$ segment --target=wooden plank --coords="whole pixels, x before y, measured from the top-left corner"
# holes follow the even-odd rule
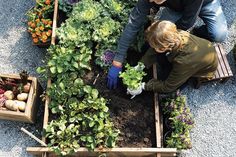
[[[222,59],[223,57],[224,64],[228,73],[228,76],[233,76],[233,74],[227,59],[226,56],[226,54],[222,46],[223,45],[218,44],[217,46],[218,46],[221,53]]]
[[[54,7],[53,22],[52,32],[51,43],[53,45],[55,45],[56,35],[57,22],[58,10],[58,0],[54,0]]]
[[[58,8],[58,0],[54,0],[54,7],[53,22],[52,34],[51,43],[53,45],[55,45],[56,35],[57,22]],[[46,95],[46,98],[44,110],[44,115],[43,128],[45,129],[47,127],[49,115],[49,110],[48,106],[50,102],[50,98]],[[47,82],[47,87],[48,89],[51,85],[51,79],[49,78]],[[43,140],[46,144],[46,138],[44,137],[42,137],[42,142]]]
[[[220,75],[219,74],[218,67],[215,73],[214,79],[219,79]]]
[[[218,46],[215,47],[217,53],[218,59],[218,65],[217,70],[219,74],[219,78],[223,78],[225,75],[223,71],[223,69],[221,63],[222,65],[223,60],[220,54],[220,51]]]
[[[162,146],[162,134],[161,125],[160,110],[158,102],[158,93],[154,93],[154,104],[155,118],[156,134],[156,144],[157,148],[161,148]],[[153,75],[154,79],[157,79],[157,66],[155,63],[153,66]],[[161,154],[159,153],[156,154],[157,157],[161,157]]]
[[[175,148],[120,148],[102,149],[95,149],[93,153],[86,148],[83,147],[76,150],[77,153],[72,156],[80,156],[80,157],[84,155],[85,156],[97,156],[97,153],[106,153],[106,154],[119,157],[126,156],[128,157],[133,156],[137,157],[142,156],[153,156],[157,153],[159,153],[163,156],[169,155],[167,156],[175,156],[177,152],[177,149]],[[26,151],[34,155],[39,155],[45,152],[49,153],[53,153],[53,151],[48,148],[44,147],[28,147],[27,146]]]
[[[221,58],[220,63],[221,67],[225,78],[226,77],[228,76],[228,71],[226,67],[225,62],[223,57],[219,46],[217,46],[219,51],[218,50],[219,54],[218,53],[220,60]]]

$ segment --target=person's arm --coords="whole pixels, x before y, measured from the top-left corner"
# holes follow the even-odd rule
[[[204,1],[205,0],[185,0],[184,5],[183,16],[175,23],[178,29],[187,30],[193,26],[199,14],[202,7],[202,5]]]
[[[191,68],[191,65],[182,65],[178,63],[175,63],[173,66],[173,68],[168,77],[165,81],[162,81],[157,79],[153,79],[146,83],[145,88],[145,90],[150,91],[163,93],[167,93],[175,91],[178,88],[188,80],[194,74],[195,74],[197,69],[195,68]]]
[[[127,51],[130,45],[134,40],[136,36],[138,31],[141,29],[145,22],[147,18],[147,16],[150,12],[150,7],[151,9],[154,4],[155,3],[151,3],[147,0],[139,0],[136,5],[135,7],[130,14],[128,23],[123,31],[118,44],[117,52],[114,58],[114,61],[122,63],[125,60]]]

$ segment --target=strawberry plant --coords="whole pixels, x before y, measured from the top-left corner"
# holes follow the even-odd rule
[[[122,78],[123,85],[124,83],[129,89],[133,90],[138,89],[138,88],[142,82],[143,77],[147,74],[143,71],[144,67],[144,64],[140,62],[139,62],[137,66],[136,67],[132,67],[128,64],[125,65],[126,70],[124,72],[120,73],[119,77]]]

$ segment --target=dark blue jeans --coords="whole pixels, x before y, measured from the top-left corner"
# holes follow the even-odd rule
[[[219,0],[215,0],[211,1],[206,0],[203,4],[203,5],[199,14],[199,17],[203,20],[204,24],[196,30],[196,35],[200,37],[205,38],[211,41],[216,42],[221,42],[226,39],[227,33],[227,23]],[[172,10],[168,8],[164,8],[159,19],[162,20],[167,20],[171,21],[175,23],[177,20],[181,18],[182,14],[181,12],[177,12]]]

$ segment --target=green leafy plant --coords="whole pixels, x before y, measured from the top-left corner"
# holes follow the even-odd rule
[[[80,1],[78,0],[60,0],[58,1],[59,5],[59,9],[63,11],[64,12],[69,16],[69,14],[70,14],[72,10],[74,5]]]
[[[102,63],[104,62],[101,57],[106,50],[109,49],[115,51],[118,40],[123,29],[127,22],[129,13],[133,2],[126,1],[110,0],[103,0],[99,1],[91,0],[81,0],[74,6],[71,15],[61,27],[57,30],[57,34],[59,39],[59,43],[67,47],[70,46],[76,47],[83,44],[85,46],[89,48],[95,48],[94,53],[96,57],[96,63],[102,67],[106,69],[107,65]]]
[[[86,70],[91,70],[90,64],[91,56],[92,51],[91,50],[86,48],[87,47],[82,47],[78,49],[72,48],[73,47],[68,47],[68,48],[57,45],[55,46],[50,46],[50,48],[48,50],[49,55],[47,60],[47,64],[45,67],[41,67],[36,70],[40,73],[46,71],[46,69],[49,69],[52,76],[54,76],[58,74],[62,74],[67,72],[70,71],[80,71],[81,74],[84,74]]]
[[[118,76],[121,78],[122,78],[123,84],[127,85],[128,88],[134,90],[138,88],[142,82],[143,76],[147,75],[146,74],[143,70],[144,68],[144,64],[140,62],[139,62],[137,66],[136,67],[132,67],[128,64],[125,65],[126,70]]]
[[[165,114],[165,115],[169,117],[170,123],[172,129],[172,133],[168,138],[167,136],[166,141],[167,147],[182,149],[188,149],[192,147],[190,135],[190,130],[193,128],[194,124],[193,117],[188,106],[186,104],[186,97],[184,96],[179,95],[175,98],[167,98],[162,101],[163,110]]]
[[[50,122],[50,123],[44,131],[44,134],[50,139],[48,146],[54,150],[57,154],[62,155],[66,155],[74,153],[79,147],[84,146],[92,150],[96,147],[115,147],[115,142],[119,134],[119,130],[114,129],[114,124],[110,121],[109,116],[108,108],[106,105],[107,101],[103,98],[98,96],[98,91],[87,85],[82,88],[84,94],[83,97],[70,97],[65,103],[64,101],[63,115],[61,115],[59,119]]]

